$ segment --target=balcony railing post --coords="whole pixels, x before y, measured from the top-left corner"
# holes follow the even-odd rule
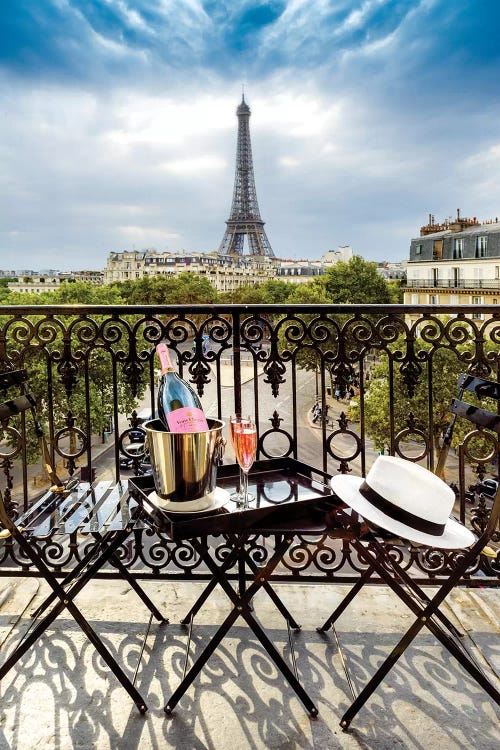
[[[234,404],[235,414],[242,414],[241,385],[241,345],[240,328],[241,320],[238,312],[233,312],[233,363]]]

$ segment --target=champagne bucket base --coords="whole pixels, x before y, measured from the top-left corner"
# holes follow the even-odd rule
[[[175,433],[166,431],[160,419],[147,422],[143,425],[147,434],[147,441],[157,496],[161,500],[179,504],[188,502],[192,508],[192,501],[204,498],[216,489],[217,463],[222,459],[224,447],[222,432],[224,425],[223,421],[211,419],[207,420],[209,428],[207,431],[191,433]]]
[[[222,507],[227,504],[230,499],[230,493],[220,487],[216,487],[214,491],[195,500],[178,502],[162,499],[154,490],[148,497],[152,504],[160,509],[169,513],[179,513],[184,514],[203,513],[204,511],[211,510]]]

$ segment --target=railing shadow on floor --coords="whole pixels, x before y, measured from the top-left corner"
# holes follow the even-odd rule
[[[349,736],[352,746],[372,750],[393,747],[426,747],[430,738],[448,750],[474,746],[475,750],[490,750],[498,743],[499,733],[494,707],[453,660],[447,659],[431,636],[422,636],[399,662],[388,684],[380,688],[363,710],[349,734],[343,734],[337,722],[351,701],[334,640],[309,630],[300,631],[295,642],[300,679],[318,702],[319,718],[311,719],[258,643],[248,637],[247,628],[234,626],[234,645],[220,645],[203,672],[181,700],[172,717],[166,718],[162,707],[181,678],[187,630],[179,625],[155,626],[148,643],[145,661],[138,674],[138,687],[147,697],[149,712],[142,718],[89,645],[80,642],[79,631],[69,619],[35,648],[24,662],[4,680],[0,713],[0,747],[12,750],[43,745],[51,750],[64,750],[68,747],[109,747],[126,750],[147,750],[160,747],[212,748],[239,747],[260,750],[264,747],[285,747],[290,750],[321,748],[346,748]],[[394,633],[361,633],[348,630],[341,632],[342,643],[357,688],[362,685],[394,644]],[[101,621],[96,625],[111,650],[130,672],[134,670],[140,639],[131,632],[139,623]],[[209,639],[215,627],[202,624],[197,627],[192,645],[194,657]],[[286,629],[268,630],[273,642],[288,656]],[[115,635],[121,644],[118,652],[112,648]]]

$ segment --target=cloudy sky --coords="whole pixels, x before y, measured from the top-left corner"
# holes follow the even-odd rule
[[[236,107],[241,99],[242,81],[252,110],[251,129],[256,184],[261,213],[275,255],[284,258],[317,258],[328,249],[347,244],[369,260],[398,260],[407,258],[410,240],[432,212],[439,221],[457,212],[484,220],[500,215],[500,4],[499,0],[122,0],[0,0],[0,189],[0,269],[57,268],[62,270],[105,267],[108,252],[135,249],[210,251],[219,247],[231,206],[236,145]]]

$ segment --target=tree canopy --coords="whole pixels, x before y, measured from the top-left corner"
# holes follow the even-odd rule
[[[215,303],[218,298],[218,293],[208,279],[190,272],[183,272],[176,276],[156,275],[119,283],[116,286],[119,292],[124,298],[128,304],[146,305],[194,304]]]
[[[347,262],[339,262],[327,270],[323,278],[328,298],[331,303],[366,304],[390,304],[392,300],[387,281],[379,274],[376,264],[366,261],[360,256],[355,255]]]

